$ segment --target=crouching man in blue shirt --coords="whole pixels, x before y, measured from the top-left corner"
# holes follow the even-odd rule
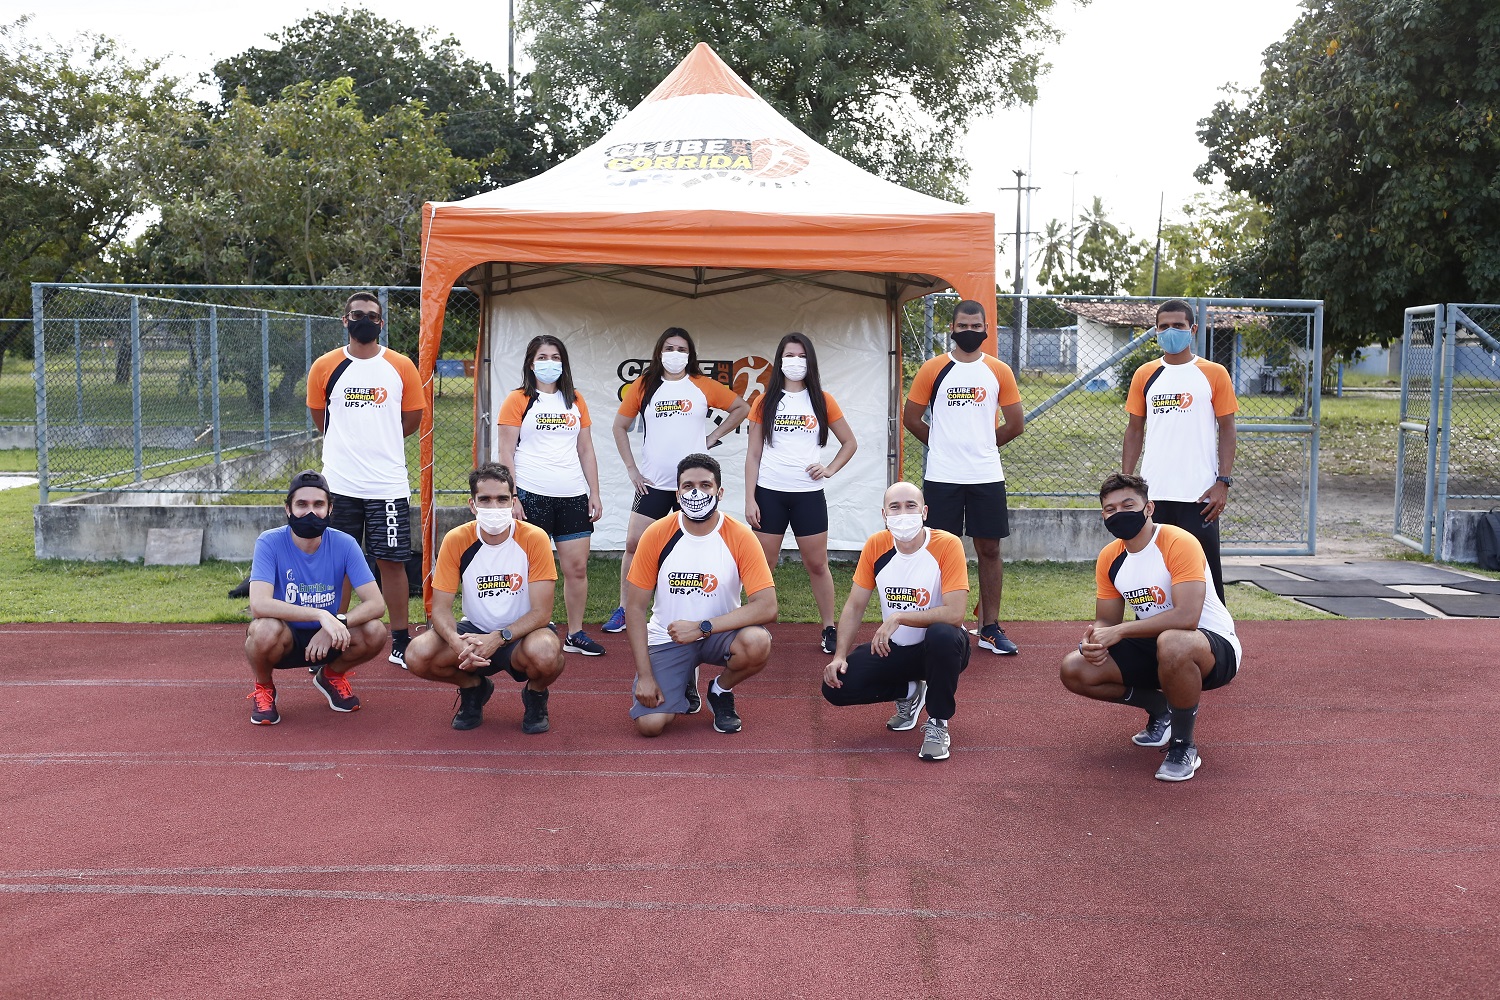
[[[313,683],[336,712],[354,712],[361,707],[346,678],[351,669],[383,652],[387,635],[381,620],[387,610],[380,588],[353,537],[328,526],[332,504],[329,486],[322,475],[309,469],[292,477],[285,503],[288,525],[263,532],[257,540],[250,579],[250,608],[253,619],[246,632],[245,653],[254,677],[252,724],[273,726],[279,722],[273,670],[305,667],[313,673]],[[346,615],[336,613],[346,577],[361,602]]]

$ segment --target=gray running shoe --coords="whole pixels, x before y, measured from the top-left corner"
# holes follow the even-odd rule
[[[948,728],[929,718],[924,727],[924,737],[922,745],[919,751],[919,758],[923,760],[938,761],[947,759],[950,754],[950,734]]]
[[[1195,772],[1203,763],[1194,745],[1186,743],[1174,743],[1169,745],[1165,758],[1154,776],[1159,780],[1174,782],[1186,781],[1194,777]]]
[[[699,667],[695,667],[689,684],[685,692],[688,706],[686,714],[698,714],[702,708],[702,702],[699,687]]]
[[[909,698],[899,699],[895,702],[896,712],[887,723],[887,729],[894,731],[908,731],[915,728],[921,711],[925,704],[928,684],[924,681],[918,681],[916,690]]]
[[[1132,737],[1132,742],[1136,745],[1144,747],[1164,747],[1170,742],[1171,732],[1171,717],[1169,713],[1164,714],[1150,718],[1146,727]]]

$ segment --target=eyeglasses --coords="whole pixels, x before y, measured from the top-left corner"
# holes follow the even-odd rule
[[[379,311],[368,312],[360,310],[349,310],[346,314],[347,318],[354,321],[367,320],[380,321],[382,317]]]

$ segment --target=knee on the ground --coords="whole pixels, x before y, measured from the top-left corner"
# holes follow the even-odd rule
[[[822,695],[829,704],[842,707],[854,704],[849,698],[847,687],[833,688],[825,682],[821,686]]]
[[[659,736],[663,732],[672,717],[666,714],[655,714],[638,717],[634,720],[638,733],[644,737],[650,738]]]

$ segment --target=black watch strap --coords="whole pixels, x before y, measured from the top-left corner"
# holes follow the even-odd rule
[[[1216,476],[1216,482],[1222,483],[1228,487],[1233,487],[1233,481],[1232,477],[1226,476]]]

